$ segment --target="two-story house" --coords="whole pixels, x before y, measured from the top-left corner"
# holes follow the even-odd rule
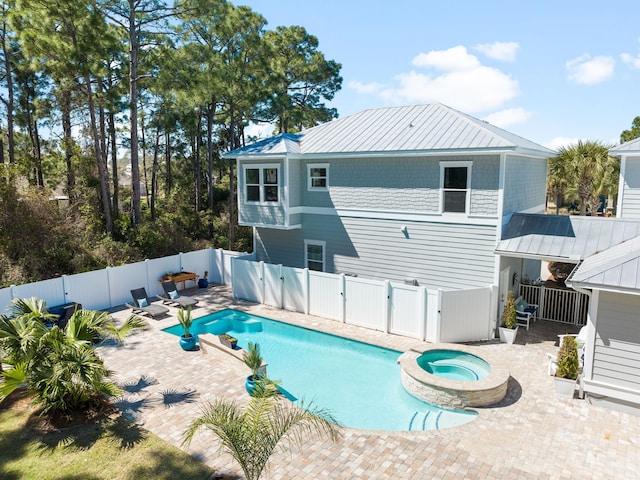
[[[254,227],[256,259],[271,263],[408,283],[452,290],[498,284],[501,258],[493,253],[503,227],[514,212],[543,213],[545,206],[547,159],[554,151],[441,104],[429,104],[367,110],[293,134],[282,134],[230,152],[226,157],[237,161],[239,224]]]

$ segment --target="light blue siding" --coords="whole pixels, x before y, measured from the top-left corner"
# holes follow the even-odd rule
[[[237,175],[238,181],[238,216],[240,225],[270,225],[282,227],[286,225],[285,206],[286,198],[284,184],[285,180],[284,177],[285,173],[282,161],[265,160],[257,162],[241,162],[239,166]],[[269,204],[262,205],[250,204],[245,203],[245,182],[243,165],[266,165],[279,165],[279,202],[273,205]]]
[[[640,310],[640,296],[601,292],[599,296],[593,371],[593,379],[605,383],[640,391],[640,377],[637,372],[640,367],[640,320],[637,315]]]
[[[326,241],[326,272],[355,274],[365,278],[386,279],[400,283],[407,279],[416,279],[420,285],[439,288],[454,289],[484,286],[493,282],[494,270],[494,253],[496,228],[492,226],[420,222],[404,222],[323,215],[303,215],[303,230],[293,231],[279,231],[268,229],[258,229],[256,251],[259,260],[304,268],[304,239]],[[400,230],[403,225],[407,225],[407,236]]]
[[[637,219],[640,218],[640,158],[636,157],[626,158],[624,174],[624,187],[622,199],[622,207],[621,218]]]
[[[544,213],[544,208],[546,197],[546,189],[547,159],[520,157],[507,154],[505,170],[504,200],[504,208],[503,215],[508,215],[512,213],[528,210],[540,206],[543,208],[538,212],[527,212],[530,213]]]
[[[289,194],[289,206],[292,207],[300,206],[302,204],[301,193],[303,186],[306,188],[305,178],[306,172],[306,166],[297,161],[289,161],[288,166],[289,170],[287,179],[285,179]]]
[[[304,162],[302,172],[304,179],[301,185],[302,204],[306,206],[318,207],[385,210],[410,212],[439,213],[440,191],[440,161],[473,161],[471,184],[471,201],[470,214],[475,215],[495,215],[497,210],[499,179],[499,158],[495,155],[490,156],[422,157],[390,158],[356,158],[331,160],[329,170],[329,180],[330,188],[328,192],[308,192],[306,185],[306,165],[314,161]]]

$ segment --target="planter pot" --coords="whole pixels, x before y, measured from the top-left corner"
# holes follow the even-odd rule
[[[204,278],[198,280],[198,287],[201,288],[207,288],[209,284],[208,279]]]
[[[192,336],[189,337],[181,336],[179,342],[183,350],[187,351],[192,350],[195,348],[196,342],[196,337],[192,335]]]
[[[262,375],[258,374],[257,376],[251,375],[249,375],[246,379],[245,386],[246,390],[249,394],[249,395],[253,396],[256,389],[256,380],[259,380],[258,381],[262,379]]]
[[[219,336],[220,343],[227,347],[233,349],[235,349],[237,344],[237,339],[232,337],[226,336]]]
[[[570,398],[574,397],[575,388],[577,381],[574,379],[567,379],[559,377],[554,377],[555,388],[556,390],[556,394],[566,397]]]
[[[499,331],[500,341],[504,343],[513,344],[517,335],[518,327],[517,325],[515,329],[509,329],[505,327],[499,327]]]

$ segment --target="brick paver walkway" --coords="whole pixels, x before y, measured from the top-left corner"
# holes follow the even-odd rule
[[[338,443],[312,439],[299,451],[277,453],[273,457],[266,479],[569,479],[573,478],[632,479],[640,476],[640,417],[593,406],[580,399],[567,399],[555,396],[553,381],[547,374],[547,352],[556,353],[556,333],[567,333],[568,327],[539,320],[529,331],[519,330],[517,344],[511,345],[489,342],[480,344],[480,348],[505,357],[512,369],[507,397],[496,407],[478,409],[479,416],[467,425],[438,431],[411,432],[364,431],[345,428]],[[127,395],[117,403],[120,409],[145,428],[174,445],[180,446],[185,428],[200,412],[200,405],[219,396],[245,401],[244,378],[249,372],[240,361],[216,349],[187,353],[180,349],[177,338],[159,330],[177,323],[176,310],[172,308],[169,316],[161,320],[149,320],[149,327],[131,337],[121,346],[100,346],[99,352],[108,367],[116,372],[113,379],[127,389]],[[416,340],[346,325],[330,320],[283,311],[232,299],[227,287],[217,287],[186,292],[200,299],[200,307],[192,311],[195,317],[230,306],[261,315],[401,350],[416,344]],[[218,452],[215,436],[203,429],[196,437],[187,451],[216,470],[222,478],[241,478],[241,470],[231,458]],[[113,312],[115,318],[127,318],[128,310]]]

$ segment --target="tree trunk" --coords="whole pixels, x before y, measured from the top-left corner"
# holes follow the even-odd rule
[[[200,154],[202,139],[201,141],[202,115],[202,108],[199,108],[198,113],[197,126],[195,138],[194,165],[195,189],[195,211],[198,212],[200,211],[200,181],[201,173],[200,158]]]
[[[154,152],[153,157],[151,186],[150,199],[150,208],[151,220],[155,222],[155,203],[157,188],[157,172],[159,167],[158,160],[159,152],[160,132],[158,127],[156,130],[156,137],[154,147]]]
[[[165,197],[168,199],[170,195],[172,187],[171,161],[171,143],[170,134],[168,130],[165,134],[165,167],[166,171],[165,188]]]
[[[11,165],[15,164],[14,122],[13,120],[14,106],[14,97],[12,71],[9,52],[8,52],[6,44],[6,29],[2,36],[2,48],[5,61],[5,70],[7,90],[7,100],[6,104],[7,110],[7,143],[9,160],[9,164]],[[14,177],[13,168],[9,168],[9,178],[11,181]]]
[[[111,157],[113,192],[112,209],[114,218],[119,217],[119,179],[118,170],[117,147],[116,137],[115,118],[114,113],[110,111],[108,114],[108,128],[111,147],[110,151]]]
[[[65,154],[66,178],[66,185],[65,192],[69,199],[70,204],[75,201],[75,176],[72,163],[73,153],[73,141],[71,127],[71,92],[68,88],[61,87],[62,89],[60,100],[61,105],[60,106],[62,118],[63,136],[63,146]]]
[[[131,144],[130,148],[132,193],[131,204],[131,220],[134,225],[139,224],[141,220],[140,201],[141,201],[140,188],[139,160],[138,153],[138,135],[137,130],[138,126],[137,109],[137,77],[138,57],[139,47],[136,26],[135,8],[138,2],[135,0],[129,0],[129,27],[130,57],[129,90],[130,126]]]
[[[106,178],[106,174],[101,147],[101,141],[98,129],[95,112],[95,108],[91,84],[91,78],[87,72],[84,76],[86,89],[91,128],[92,132],[100,186],[100,191],[104,217],[105,215],[105,224],[106,232],[113,237],[113,223],[111,213],[110,195]]]
[[[210,214],[209,219],[209,238],[213,239],[214,232],[213,211],[214,203],[213,186],[213,125],[215,109],[215,99],[212,99],[212,102],[208,105],[207,112],[207,151],[208,167],[207,171],[208,189],[208,207]]]
[[[150,208],[150,204],[149,193],[150,191],[148,182],[146,160],[146,146],[145,133],[146,135],[145,129],[144,116],[143,116],[140,123],[141,130],[142,150],[142,157],[143,169],[142,169],[144,181],[146,201],[147,203],[147,208]]]

